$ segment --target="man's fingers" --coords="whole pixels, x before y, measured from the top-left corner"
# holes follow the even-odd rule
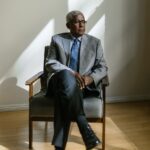
[[[78,75],[77,78],[77,82],[79,83],[79,87],[82,89],[85,88],[84,78],[83,80],[82,76]]]
[[[77,82],[78,82],[80,88],[83,89],[84,88],[84,84],[82,80],[80,79],[82,78],[77,78]]]

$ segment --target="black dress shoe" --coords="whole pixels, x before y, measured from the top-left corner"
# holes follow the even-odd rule
[[[55,150],[65,150],[63,148],[55,146]]]
[[[89,150],[98,146],[101,142],[95,134],[91,128],[90,125],[88,125],[85,127],[80,131],[82,135],[83,139],[84,142],[86,146],[86,150]]]

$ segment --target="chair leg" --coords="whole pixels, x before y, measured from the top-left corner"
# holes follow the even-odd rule
[[[32,122],[31,118],[29,118],[29,149],[32,149],[32,143],[33,133],[33,129]]]
[[[102,124],[102,150],[105,150],[105,119]]]

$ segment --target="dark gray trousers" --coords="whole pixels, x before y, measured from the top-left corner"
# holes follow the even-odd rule
[[[78,86],[76,80],[74,76],[71,72],[66,70],[62,70],[54,75],[50,80],[48,86],[47,95],[49,96],[53,96],[55,100],[54,103],[54,108],[55,106],[54,113],[54,134],[52,142],[53,145],[64,148],[65,149],[66,144],[68,137],[69,130],[71,121],[73,120],[76,121],[77,117],[81,115],[84,116],[83,103],[83,94],[79,87]]]

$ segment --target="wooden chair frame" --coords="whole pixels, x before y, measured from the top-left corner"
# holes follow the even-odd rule
[[[103,104],[103,110],[102,114],[103,112],[103,117],[101,118],[87,118],[89,122],[98,122],[102,123],[102,150],[105,150],[105,114],[106,108],[105,110],[106,105],[105,107],[106,99],[105,101],[106,95],[106,86],[108,86],[109,85],[108,76],[104,77],[101,81],[102,89],[101,88],[101,93]],[[27,80],[25,84],[29,86],[29,104],[31,100],[32,95],[33,96],[34,85],[39,79],[41,84],[41,89],[43,89],[45,87],[46,83],[46,76],[47,72],[45,68],[45,64],[43,67],[43,70],[45,71],[42,71],[34,75],[34,76]],[[33,121],[44,121],[48,122],[49,121],[53,121],[53,116],[31,116],[30,111],[29,112],[29,146],[30,150],[32,148],[33,134]],[[46,58],[49,47],[50,46],[45,46],[44,59],[44,65],[45,63],[45,58]]]

